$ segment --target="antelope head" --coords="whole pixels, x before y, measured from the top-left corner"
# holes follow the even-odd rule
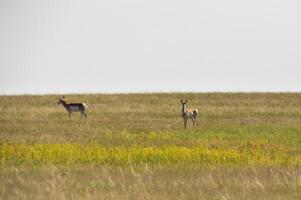
[[[63,96],[61,97],[59,97],[59,99],[57,103],[59,106],[59,104],[63,104],[64,100],[65,97]]]
[[[186,98],[185,102],[181,99],[182,106],[186,105],[187,104],[187,100]]]

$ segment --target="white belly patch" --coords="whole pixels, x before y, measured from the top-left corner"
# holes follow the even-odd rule
[[[75,112],[80,111],[79,107],[77,106],[71,106],[69,107],[70,111]]]

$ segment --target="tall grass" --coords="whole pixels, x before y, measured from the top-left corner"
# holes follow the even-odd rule
[[[301,172],[300,168],[270,167],[259,167],[261,168],[246,167],[242,168],[216,167],[187,168],[154,166],[152,167],[146,165],[140,168],[129,167],[85,166],[73,168],[59,168],[55,166],[50,166],[45,168],[15,167],[4,168],[0,172],[0,187],[1,191],[0,196],[1,199],[129,199],[133,200],[140,199],[198,199],[202,200],[213,199],[232,199],[236,200],[245,199],[255,200],[262,199],[282,199],[299,200],[301,195]]]

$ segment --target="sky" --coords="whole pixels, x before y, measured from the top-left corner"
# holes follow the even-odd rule
[[[279,92],[301,92],[301,2],[296,0],[208,0],[154,0],[150,1],[136,0],[112,0],[108,1],[84,0],[0,0],[0,94],[99,93],[156,92]]]

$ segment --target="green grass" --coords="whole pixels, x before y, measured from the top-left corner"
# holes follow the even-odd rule
[[[57,106],[58,95],[0,96],[0,161],[1,165],[0,182],[0,198],[14,198],[29,199],[42,197],[64,199],[99,199],[152,199],[152,196],[162,199],[242,199],[258,199],[262,193],[262,199],[299,199],[301,183],[300,169],[301,161],[301,94],[297,93],[161,93],[157,94],[100,94],[70,95],[65,97],[67,101],[81,101],[88,104],[88,119],[80,119],[79,113],[73,114],[72,119],[68,120],[68,114],[61,105]],[[190,121],[186,131],[183,127],[183,121],[180,114],[180,98],[188,100],[188,107],[194,107],[199,109],[198,124],[194,129]],[[59,181],[64,181],[64,187],[56,187]],[[47,183],[42,183],[46,177],[52,179]],[[38,191],[33,188],[44,186]]]

